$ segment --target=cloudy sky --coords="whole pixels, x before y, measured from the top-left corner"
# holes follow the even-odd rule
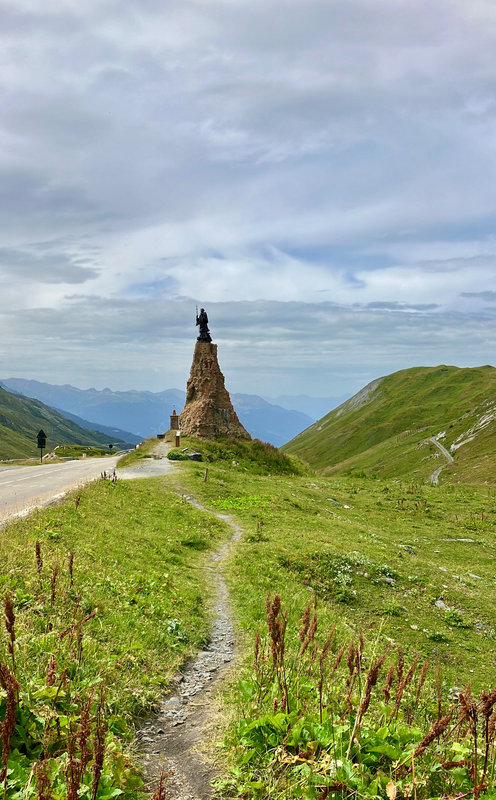
[[[87,387],[163,389],[186,384],[195,338],[195,304],[206,307],[230,390],[272,396],[282,394],[349,395],[374,378],[408,366],[447,363],[465,367],[494,362],[496,294],[496,4],[490,0],[154,0],[0,0],[0,377],[23,377]]]

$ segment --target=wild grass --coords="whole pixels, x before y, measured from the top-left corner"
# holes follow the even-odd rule
[[[406,659],[401,648],[384,647],[377,638],[367,641],[361,633],[341,641],[333,626],[320,632],[316,598],[306,606],[299,627],[283,607],[280,596],[267,594],[265,605],[265,633],[255,632],[253,663],[235,687],[239,721],[230,730],[230,743],[236,762],[229,777],[217,783],[221,795],[227,797],[323,800],[327,798],[415,798],[419,800],[442,797],[494,797],[495,775],[496,688],[474,697],[468,687],[449,699],[441,691],[428,660]]]
[[[208,463],[218,463],[236,467],[241,472],[246,471],[261,475],[281,474],[294,475],[308,473],[308,468],[298,459],[283,453],[277,448],[270,444],[257,439],[245,440],[239,440],[220,437],[214,441],[189,437],[181,437],[181,448],[201,453],[204,461]],[[172,451],[173,458],[176,451],[179,455],[183,450]]]
[[[253,665],[238,670],[234,703],[239,723],[231,729],[229,742],[237,762],[219,791],[227,797],[253,798],[410,797],[492,796],[494,754],[495,593],[496,521],[492,490],[486,487],[427,487],[410,482],[324,477],[288,471],[264,447],[259,458],[235,459],[229,443],[217,450],[203,442],[204,462],[182,464],[168,479],[94,484],[64,505],[46,510],[5,530],[1,551],[5,566],[0,582],[5,618],[0,662],[17,681],[1,692],[7,760],[8,799],[90,797],[99,774],[95,800],[103,800],[121,790],[126,798],[136,797],[138,778],[125,749],[136,719],[152,707],[183,660],[207,641],[209,626],[203,556],[225,534],[223,524],[190,506],[180,495],[191,492],[214,511],[232,514],[242,523],[246,534],[233,550],[228,569],[233,607],[245,649],[251,648],[257,629]],[[165,798],[164,784],[154,794]],[[14,694],[16,726],[12,733]]]
[[[257,475],[226,462],[210,464],[207,482],[202,465],[183,465],[181,480],[210,507],[234,514],[247,531],[233,554],[229,569],[232,599],[246,647],[257,629],[253,666],[244,668],[230,698],[238,722],[231,729],[227,743],[234,761],[229,777],[218,785],[221,796],[251,798],[406,797],[423,798],[494,795],[494,686],[496,638],[494,624],[496,539],[493,494],[489,487],[428,487],[409,482],[315,476]],[[294,618],[305,609],[299,632]],[[285,611],[279,597],[288,598]],[[309,591],[316,600],[308,604]]]
[[[114,451],[108,448],[79,445],[58,445],[54,451],[54,455],[60,458],[69,458],[78,459],[84,457],[103,457],[108,455],[112,455]]]
[[[117,463],[117,468],[122,468],[131,466],[136,463],[145,458],[149,458],[157,445],[157,439],[150,438],[142,442],[134,449],[121,457]]]
[[[4,618],[0,649],[0,713],[4,796],[10,800],[84,798],[102,800],[119,795],[135,798],[142,781],[127,752],[136,721],[152,709],[185,659],[209,640],[208,587],[204,580],[203,555],[224,536],[224,526],[169,491],[161,478],[134,482],[97,482],[63,504],[38,513],[3,530],[0,548],[3,566],[0,582]]]
[[[320,610],[329,625],[335,623],[344,634],[347,629],[380,630],[383,643],[398,644],[433,662],[441,661],[447,687],[471,684],[481,690],[491,683],[496,668],[496,634],[493,611],[496,600],[495,564],[496,560],[496,515],[492,489],[466,486],[432,487],[380,480],[302,476],[258,476],[228,464],[210,464],[207,483],[202,465],[188,464],[181,468],[181,480],[212,509],[235,514],[247,532],[234,553],[230,568],[233,597],[243,630],[250,631],[261,621],[260,597],[269,590],[292,598],[296,606],[304,605],[308,590],[315,591],[323,603]]]

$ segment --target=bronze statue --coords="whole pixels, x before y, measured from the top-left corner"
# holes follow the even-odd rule
[[[208,325],[208,317],[206,313],[204,308],[200,308],[200,314],[196,313],[196,325],[199,326],[199,335],[197,338],[197,342],[205,342],[209,343],[213,341],[212,340],[209,330]]]

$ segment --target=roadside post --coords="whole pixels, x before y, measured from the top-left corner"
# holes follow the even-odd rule
[[[42,463],[43,453],[43,451],[46,447],[47,436],[43,430],[41,428],[37,435],[37,445],[40,450],[40,463]]]

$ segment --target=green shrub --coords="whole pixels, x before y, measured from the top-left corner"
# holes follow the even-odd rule
[[[447,610],[444,616],[444,620],[447,625],[454,628],[470,628],[471,626],[470,622],[468,622],[461,612],[455,609]]]
[[[309,471],[297,458],[284,454],[275,446],[257,439],[245,440],[239,440],[224,438],[213,440],[187,438],[188,444],[202,454],[207,461],[224,462],[239,469],[244,469],[252,473],[261,475],[276,474],[299,475]]]
[[[189,460],[187,453],[176,449],[171,449],[167,455],[168,459],[178,461],[185,461]]]

